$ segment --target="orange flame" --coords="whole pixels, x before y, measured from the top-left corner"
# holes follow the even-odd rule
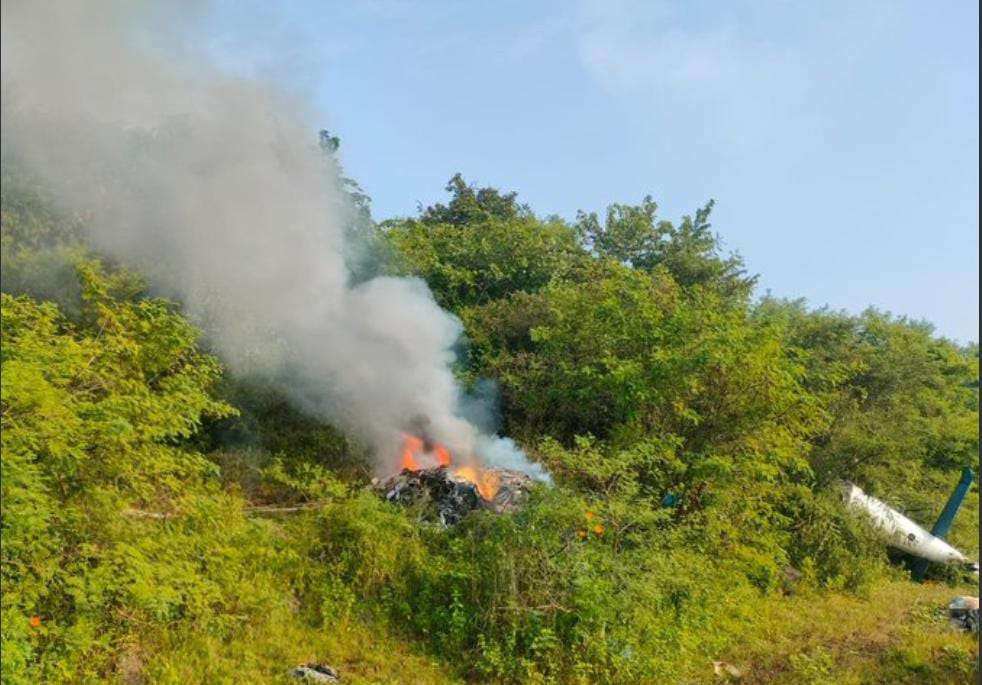
[[[500,487],[500,475],[492,471],[480,470],[472,466],[464,466],[454,470],[454,475],[474,484],[479,493],[484,499],[489,501],[493,500]]]
[[[421,469],[415,458],[415,454],[419,453],[423,447],[423,441],[417,437],[407,434],[403,434],[402,468],[406,470],[415,471]]]
[[[500,487],[500,475],[493,471],[488,471],[472,465],[453,467],[451,453],[445,446],[438,443],[433,446],[432,454],[436,461],[438,466],[449,468],[454,475],[473,484],[482,498],[489,501],[493,500]],[[426,445],[422,439],[410,434],[403,434],[402,457],[402,469],[413,471],[422,470],[417,457],[426,453]]]

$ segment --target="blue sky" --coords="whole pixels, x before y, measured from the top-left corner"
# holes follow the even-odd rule
[[[659,202],[664,218],[676,218],[715,197],[714,227],[761,277],[761,291],[858,312],[868,304],[935,323],[939,333],[963,341],[978,340],[978,3],[746,2],[293,2],[249,7],[227,0],[214,7],[205,37],[211,50],[231,64],[276,76],[312,97],[323,113],[323,125],[341,136],[343,164],[372,197],[375,218],[414,214],[417,205],[442,200],[446,179],[459,170],[470,181],[518,191],[537,213],[573,217],[578,209],[601,210],[611,202],[637,202],[648,192]]]

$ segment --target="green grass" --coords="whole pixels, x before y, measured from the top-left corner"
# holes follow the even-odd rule
[[[762,602],[751,625],[742,625],[734,643],[719,659],[734,665],[743,673],[743,682],[797,685],[833,683],[837,685],[877,683],[943,684],[974,683],[978,678],[978,638],[951,628],[947,618],[947,604],[956,594],[978,594],[978,588],[968,585],[955,587],[933,583],[917,584],[902,580],[889,580],[876,585],[865,598],[833,593],[805,594]],[[718,682],[710,663],[695,665],[687,677],[694,683]]]
[[[297,683],[288,675],[291,668],[302,663],[314,662],[332,665],[340,671],[344,682],[350,685],[386,684],[399,685],[430,685],[461,682],[452,675],[453,661],[442,662],[413,650],[415,645],[404,643],[387,633],[382,626],[338,626],[315,628],[304,624],[298,616],[285,614],[268,618],[246,628],[232,640],[224,641],[208,636],[182,632],[169,634],[163,642],[150,642],[134,648],[118,662],[121,666],[117,682],[189,683]]]
[[[693,654],[679,655],[677,683],[719,683],[727,678],[714,675],[713,660],[734,664],[741,674],[738,682],[801,685],[915,684],[919,685],[973,683],[978,680],[977,638],[949,627],[946,607],[952,596],[976,592],[970,585],[955,587],[936,583],[916,584],[903,580],[888,580],[874,587],[866,597],[829,592],[762,598],[753,614],[731,621],[721,615],[722,636],[731,646],[714,657],[693,661]],[[397,637],[382,624],[366,625],[355,621],[322,628],[311,627],[289,612],[282,612],[247,627],[230,640],[184,632],[166,633],[166,638],[152,637],[139,645],[122,646],[116,681],[126,683],[231,683],[235,682],[290,683],[289,668],[307,661],[327,663],[339,668],[346,684],[412,684],[463,683],[454,654],[426,655],[421,645]]]

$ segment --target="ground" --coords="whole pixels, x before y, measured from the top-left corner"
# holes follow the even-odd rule
[[[898,579],[880,584],[865,598],[833,593],[797,596],[762,603],[758,622],[746,637],[719,658],[741,671],[740,682],[793,684],[798,685],[881,683],[941,684],[974,683],[978,680],[978,637],[954,630],[948,623],[946,606],[958,594],[978,595],[978,586],[964,585],[956,587],[937,583],[916,584]],[[691,679],[694,683],[721,681],[710,663],[694,671]]]
[[[691,660],[679,673],[678,683],[694,685],[725,682],[812,685],[890,684],[953,685],[978,682],[978,637],[954,630],[948,622],[946,605],[957,594],[977,594],[977,587],[890,580],[877,585],[866,597],[830,592],[763,599],[751,619],[730,627],[741,632],[728,649],[717,656]],[[191,640],[180,645],[159,645],[168,655],[150,676],[155,683],[222,682],[227,673],[240,673],[248,681],[295,683],[287,674],[291,666],[310,661],[335,665],[348,685],[429,685],[465,682],[453,673],[452,659],[420,653],[411,642],[358,626],[313,629],[286,620],[277,631],[267,625],[230,643]],[[734,666],[740,677],[714,673],[713,660]]]

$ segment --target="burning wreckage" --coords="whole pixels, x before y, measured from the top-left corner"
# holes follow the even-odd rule
[[[443,445],[405,433],[401,453],[401,471],[386,478],[373,480],[374,489],[388,501],[405,505],[421,506],[425,517],[433,518],[444,526],[452,526],[461,521],[470,511],[487,510],[501,514],[516,511],[526,501],[533,479],[523,472],[507,469],[489,469],[470,464],[458,466],[454,464],[449,450]]]

